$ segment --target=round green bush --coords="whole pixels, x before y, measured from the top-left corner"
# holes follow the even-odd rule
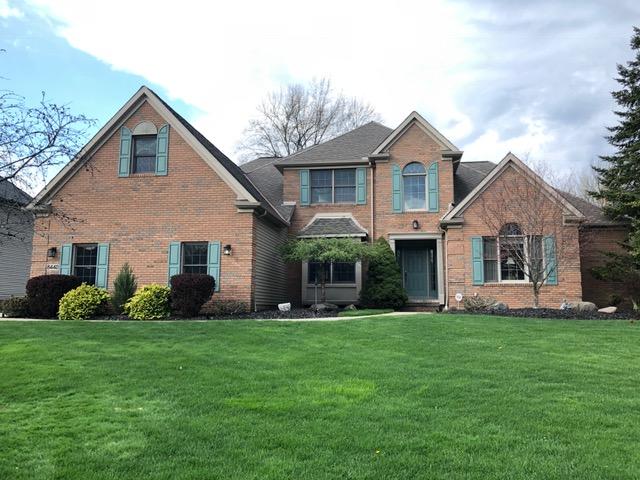
[[[58,317],[61,320],[85,320],[94,316],[98,313],[103,310],[110,298],[108,292],[103,289],[84,283],[80,286],[67,292],[61,299],[59,304]]]
[[[133,297],[128,302],[124,304],[124,310],[130,318],[137,320],[155,320],[164,319],[168,317],[170,313],[170,307],[169,303],[170,291],[169,287],[156,284],[151,284],[137,291]]]

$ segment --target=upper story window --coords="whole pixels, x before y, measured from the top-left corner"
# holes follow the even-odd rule
[[[81,280],[81,281],[91,285],[95,285],[97,265],[97,258],[98,244],[77,244],[73,246],[74,250],[73,265],[73,274]]]
[[[404,211],[419,210],[427,210],[426,185],[426,168],[420,163],[415,162],[406,165],[402,172],[403,185]]]
[[[154,173],[156,168],[156,159],[157,135],[137,135],[133,137],[133,151],[131,163],[131,173]]]
[[[329,203],[356,203],[356,169],[328,169],[326,170],[310,170],[310,198],[312,204]]]
[[[205,242],[194,242],[192,243],[183,243],[182,248],[182,273],[187,273],[208,274],[208,244]]]

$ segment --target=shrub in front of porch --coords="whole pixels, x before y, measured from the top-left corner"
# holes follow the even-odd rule
[[[205,302],[211,298],[214,292],[215,286],[215,278],[206,274],[184,273],[172,276],[170,280],[171,288],[171,307],[173,311],[179,312],[182,316],[187,318],[197,316]]]
[[[131,319],[138,320],[160,320],[168,318],[170,314],[170,305],[169,303],[170,291],[169,287],[156,284],[151,284],[140,289],[136,293],[124,306],[124,311]]]
[[[104,289],[84,283],[82,285],[66,293],[60,301],[59,306],[58,318],[61,320],[84,320],[89,319],[98,314],[103,313],[110,299],[108,292]]]
[[[402,274],[394,253],[385,239],[381,237],[375,243],[373,247],[376,253],[371,258],[369,264],[368,273],[362,289],[360,293],[360,302],[362,306],[369,308],[387,308],[398,309],[403,307],[408,301],[407,295],[402,284]]]
[[[56,318],[58,313],[59,303],[62,297],[69,291],[81,285],[81,280],[77,277],[69,275],[59,275],[42,275],[29,279],[26,285],[26,289],[29,315],[38,318]]]

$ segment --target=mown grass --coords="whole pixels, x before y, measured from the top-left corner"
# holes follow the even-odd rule
[[[358,310],[344,310],[337,315],[340,317],[349,317],[366,316],[370,316],[383,314],[390,313],[394,311],[393,309],[360,309]]]
[[[567,479],[638,478],[640,473],[639,326],[623,321],[558,321],[446,315],[418,315],[335,322],[253,322],[249,321],[162,323],[0,322],[0,479],[196,479],[204,478],[249,479],[421,478],[438,479]]]

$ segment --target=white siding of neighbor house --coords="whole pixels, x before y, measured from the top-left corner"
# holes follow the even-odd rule
[[[263,218],[258,218],[256,222],[255,243],[255,265],[254,282],[255,286],[253,307],[258,310],[272,308],[279,303],[291,301],[287,298],[287,275],[286,266],[281,258],[279,249],[287,240],[287,229],[275,226]]]
[[[4,299],[13,296],[21,296],[25,294],[25,286],[29,277],[31,262],[33,227],[30,214],[25,213],[24,218],[24,224],[21,220],[18,226],[12,227],[12,232],[17,232],[18,238],[8,237],[4,235],[0,235],[0,299]],[[7,214],[0,206],[0,218],[6,218]],[[13,218],[12,223],[15,223],[15,216],[11,214]]]

